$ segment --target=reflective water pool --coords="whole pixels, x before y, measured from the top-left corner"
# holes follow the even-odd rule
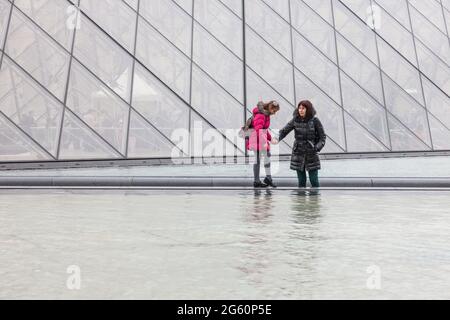
[[[323,191],[319,194],[308,194],[292,191],[210,191],[206,192],[158,191],[0,191],[0,298],[87,299],[99,298],[112,299],[359,299],[450,298],[450,192],[382,191]]]

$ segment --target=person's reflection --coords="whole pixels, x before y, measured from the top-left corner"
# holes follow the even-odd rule
[[[252,200],[252,205],[247,208],[246,213],[246,220],[249,222],[261,223],[265,223],[269,222],[272,215],[273,203],[274,199],[273,198],[273,193],[269,188],[264,190],[254,190],[254,196]]]
[[[316,276],[316,264],[319,259],[318,253],[321,241],[323,238],[320,233],[320,225],[322,217],[321,213],[322,207],[321,203],[322,197],[318,190],[304,191],[298,190],[291,193],[291,219],[292,223],[287,234],[287,239],[284,250],[289,262],[290,267],[294,271],[292,280],[295,284],[294,289],[295,295],[299,298],[314,298],[314,280]]]
[[[243,249],[238,262],[237,269],[242,272],[243,280],[260,289],[265,281],[267,270],[270,266],[275,255],[271,253],[274,249],[273,236],[274,203],[275,199],[273,192],[268,189],[263,190],[255,190],[254,194],[248,196],[249,201],[244,211],[243,224],[245,232],[245,237],[243,240]]]
[[[294,221],[297,225],[309,224],[308,225],[317,223],[317,221],[320,217],[321,201],[321,195],[319,190],[297,190],[292,192],[292,210]]]

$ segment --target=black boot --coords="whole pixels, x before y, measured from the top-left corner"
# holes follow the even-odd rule
[[[277,187],[273,182],[272,178],[271,177],[267,177],[264,179],[264,183],[273,188],[277,188]]]
[[[264,183],[260,181],[255,181],[254,184],[254,188],[267,188],[267,184]]]

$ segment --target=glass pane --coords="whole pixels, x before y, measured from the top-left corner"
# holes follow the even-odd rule
[[[70,4],[65,0],[43,0],[39,1],[31,0],[15,0],[14,2],[15,6],[21,10],[63,46],[70,51],[73,38],[73,28],[68,28],[68,23],[76,23],[77,8],[69,8]]]
[[[49,152],[56,157],[63,107],[60,103],[46,92],[36,83],[26,75],[9,60],[5,56],[0,74],[0,109],[5,115]]]
[[[304,4],[305,3],[311,8],[315,11],[331,25],[333,25],[333,18],[331,5],[329,0],[303,0]],[[294,0],[291,0],[291,4],[292,2]]]
[[[424,77],[422,77],[427,109],[443,123],[450,129],[450,98],[446,95],[427,79]]]
[[[426,110],[406,93],[398,86],[388,78],[384,76],[383,79],[386,97],[387,109],[406,126],[428,145],[431,146],[429,129],[427,119]]]
[[[391,15],[384,10],[381,9],[377,11],[380,15],[380,24],[377,30],[378,34],[380,35],[389,43],[404,57],[413,64],[417,66],[416,56],[415,55],[413,37],[411,33],[391,16]]]
[[[450,95],[450,71],[449,67],[435,56],[434,57],[433,53],[419,42],[416,42],[417,53],[419,58],[419,62],[421,70],[427,76],[448,95]]]
[[[345,120],[346,132],[348,147],[348,152],[384,152],[388,150],[383,144],[365,129],[361,126],[351,117],[345,112]]]
[[[198,22],[220,41],[242,59],[243,49],[243,33],[242,20],[240,19],[223,5],[220,1],[214,0],[196,0],[195,5],[195,17]]]
[[[63,50],[60,46],[41,31],[27,18],[17,10],[13,10],[13,15],[11,20],[8,38],[6,45],[5,52],[16,62],[34,77],[40,83],[54,94],[58,99],[63,100],[66,85],[68,69],[70,58],[68,53]]]
[[[338,0],[341,2],[357,15],[364,21],[369,25],[373,25],[372,9],[371,4],[371,0]]]
[[[140,1],[140,14],[156,29],[188,56],[190,56],[191,52],[192,17],[188,15],[188,14],[172,1],[164,0],[153,0],[149,1]]]
[[[322,154],[333,153],[343,153],[344,151],[343,149],[336,144],[333,140],[329,139],[327,139],[326,144],[322,151],[321,152]]]
[[[450,9],[448,10],[444,8],[444,14],[446,22],[447,28],[447,36],[450,37]]]
[[[382,7],[383,8],[405,27],[410,31],[411,31],[408,9],[407,1],[403,0],[375,0],[374,4]]]
[[[295,103],[293,77],[293,68],[292,64],[262,40],[259,36],[254,33],[251,29],[247,28],[246,31],[246,40],[247,62],[248,66],[266,81],[271,87],[275,89],[288,101],[293,104]]]
[[[232,54],[229,50],[216,40],[197,23],[195,23],[194,34],[194,61],[206,72],[238,100],[243,102],[243,62],[239,58]]]
[[[441,0],[442,3],[444,7],[448,9],[449,11],[450,9],[450,0]]]
[[[315,85],[296,69],[296,83],[297,101],[306,100],[310,100],[314,105],[326,132],[327,136],[334,140],[341,148],[345,150],[346,143],[345,140],[345,132],[343,120],[343,109],[338,105]]]
[[[175,0],[176,3],[181,7],[188,13],[191,15],[192,15],[192,10],[193,0]]]
[[[289,24],[285,21],[266,4],[260,0],[252,0],[248,1],[244,1],[246,8],[246,22],[250,27],[270,44],[274,48],[290,61],[292,60],[292,51],[290,37],[290,29]]]
[[[104,33],[87,19],[83,16],[81,20],[82,28],[76,32],[76,37],[74,51],[74,55],[83,64],[95,74],[113,90],[125,100],[130,102],[132,63],[132,58],[128,53],[115,43]]]
[[[242,146],[244,145],[244,140],[237,137],[237,133],[244,123],[244,107],[216,84],[203,72],[198,68],[194,66],[192,84],[192,106],[218,130],[237,145]]]
[[[407,92],[416,99],[419,103],[423,104],[424,99],[423,98],[422,89],[418,70],[414,66],[410,64],[388,45],[385,41],[378,37],[377,38],[379,47],[381,66],[384,72]]]
[[[367,91],[380,103],[383,103],[383,96],[380,72],[379,68],[352,46],[349,42],[339,35],[337,38],[338,42],[339,56],[340,65],[341,69]]]
[[[242,17],[242,11],[243,7],[242,0],[219,0],[224,4],[237,15],[237,16]]]
[[[156,130],[141,117],[132,110],[130,121],[129,146],[128,153],[128,158],[170,158],[172,155],[179,155],[179,150],[166,139]],[[173,153],[171,151],[175,149]]]
[[[6,28],[9,17],[11,6],[11,4],[6,0],[0,0],[0,48],[3,48],[3,43],[6,31]]]
[[[445,34],[434,25],[421,14],[411,7],[411,16],[413,27],[414,35],[423,43],[436,55],[447,64],[447,70],[450,63],[450,43],[446,33]],[[439,16],[443,17],[442,16],[442,11],[439,5]],[[435,1],[427,1],[431,3]],[[420,0],[423,2],[428,2],[426,1]]]
[[[350,78],[342,74],[342,87],[344,103],[344,109],[349,113],[362,125],[375,136],[388,148],[390,148],[390,144],[387,123],[386,110],[352,81]]]
[[[64,118],[64,122],[62,134],[59,159],[64,160],[109,159],[120,158],[120,156],[101,139],[97,135],[74,116],[70,111],[66,109]]]
[[[354,14],[338,1],[333,1],[334,5],[335,21],[337,31],[354,45],[370,59],[374,63],[378,66],[378,60],[375,36],[372,30],[364,23],[354,16]]]
[[[429,114],[429,121],[431,129],[432,138],[434,150],[450,150],[450,130],[443,125],[442,122],[437,119],[433,116]]]
[[[134,48],[134,43],[136,27],[136,12],[131,9],[122,0],[81,0],[81,9],[89,16],[104,30],[108,33],[122,45],[126,49],[133,54]]]
[[[306,38],[310,42],[315,46],[330,59],[336,63],[336,46],[334,30],[327,22],[311,9],[302,1],[296,1],[291,2],[292,14],[292,26]]]
[[[130,7],[136,11],[137,11],[138,4],[138,0],[124,0]]]
[[[392,145],[392,151],[409,151],[430,150],[430,147],[426,146],[422,141],[415,136],[413,132],[412,132],[404,126],[396,119],[391,115],[389,115],[388,118],[391,137]]]
[[[191,113],[191,127],[190,136],[191,134],[190,143],[191,141],[190,150],[190,157],[218,157],[227,156],[244,155],[238,149],[227,140],[223,138],[222,134],[213,128],[204,120],[194,112]]]
[[[262,0],[268,5],[282,17],[287,21],[290,21],[289,10],[289,1],[291,0]]]
[[[426,17],[429,21],[431,23],[438,28],[439,28],[442,33],[446,33],[446,28],[443,15],[442,14],[442,7],[439,0],[435,1],[413,0],[407,0],[410,2],[412,11],[417,11],[421,13],[423,17]],[[414,24],[419,21],[414,21],[414,15],[415,14],[411,13],[411,17],[413,22],[413,27],[415,28]],[[419,23],[417,26],[420,27]]]
[[[191,66],[191,61],[174,46],[161,36],[158,32],[142,19],[139,20],[136,57],[160,79],[170,87],[186,101],[189,101],[190,74]]]
[[[133,107],[153,125],[159,129],[166,137],[171,138],[174,132],[179,129],[189,130],[189,118],[190,110],[188,106],[156,78],[143,67],[139,64],[136,64],[133,95]],[[189,150],[184,150],[187,154]]]
[[[8,120],[0,113],[0,162],[19,161],[34,161],[51,160],[51,157],[42,150],[20,131]]]
[[[128,122],[129,106],[103,85],[84,68],[76,62],[72,67],[67,103],[67,106],[82,120],[99,134],[115,148],[123,154],[125,154],[126,144],[126,138]]]
[[[301,36],[296,31],[293,35],[294,47],[294,56],[295,66],[332,98],[337,102],[341,102],[341,95],[340,90],[338,68],[333,62],[328,59]]]

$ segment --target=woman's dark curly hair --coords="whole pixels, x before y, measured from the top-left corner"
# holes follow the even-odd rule
[[[296,117],[300,118],[299,111],[300,107],[303,106],[306,108],[306,120],[310,120],[311,119],[316,115],[316,111],[311,101],[307,100],[304,100],[300,102],[299,103],[296,110],[294,112],[294,117]]]

